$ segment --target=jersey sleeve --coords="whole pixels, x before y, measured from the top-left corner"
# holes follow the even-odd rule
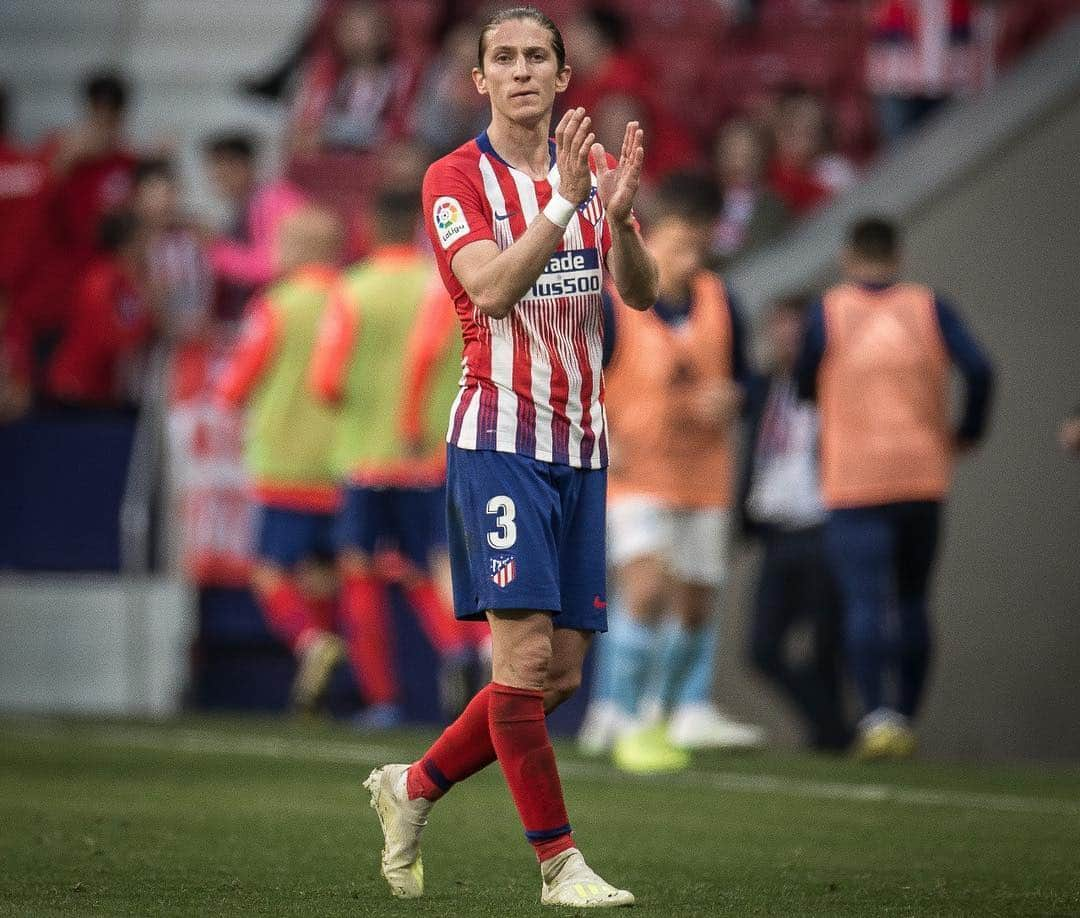
[[[399,426],[402,436],[409,441],[418,441],[422,433],[424,408],[437,364],[452,342],[458,326],[453,303],[440,280],[436,275],[430,284],[409,338],[404,364],[404,394]]]
[[[332,293],[323,316],[314,348],[309,373],[309,381],[311,388],[318,397],[328,402],[338,402],[343,394],[349,359],[359,335],[360,329],[359,312],[351,308],[345,290],[339,286]]]
[[[277,316],[264,300],[255,300],[244,321],[244,326],[233,357],[216,388],[218,398],[230,407],[236,407],[245,402],[265,371],[275,350],[279,333]]]
[[[459,250],[472,242],[495,239],[490,221],[486,213],[478,176],[471,177],[459,162],[445,159],[436,162],[429,169],[423,182],[423,201],[425,225],[435,253],[449,265]]]

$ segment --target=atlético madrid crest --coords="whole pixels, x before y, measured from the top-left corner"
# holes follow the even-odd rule
[[[597,187],[594,185],[591,190],[588,198],[580,205],[578,209],[585,221],[594,226],[599,223],[603,216],[603,208],[598,194]]]
[[[491,579],[498,587],[505,588],[514,580],[516,572],[516,564],[515,559],[511,556],[500,558],[493,558],[490,563],[492,572]]]

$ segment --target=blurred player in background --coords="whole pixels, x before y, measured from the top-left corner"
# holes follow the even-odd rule
[[[858,221],[850,231],[842,259],[844,282],[827,290],[821,303],[812,308],[797,372],[800,395],[818,400],[821,428],[821,481],[827,508],[826,543],[845,603],[846,651],[863,711],[855,752],[862,758],[903,757],[913,754],[916,740],[911,725],[922,700],[932,650],[927,599],[937,549],[942,506],[948,492],[955,458],[971,450],[984,433],[992,391],[992,365],[953,309],[927,286],[900,281],[900,240],[897,228],[886,220],[871,218]],[[954,365],[964,378],[966,395],[959,425],[952,429],[949,409],[950,367]],[[886,695],[886,677],[895,678],[896,695]]]
[[[660,297],[652,311],[640,313],[619,309],[617,293],[605,306],[607,412],[611,421],[609,543],[618,605],[608,646],[614,716],[594,711],[583,730],[583,745],[601,749],[613,741],[615,764],[629,771],[648,772],[686,767],[686,749],[710,746],[743,747],[761,744],[761,730],[725,718],[711,702],[718,607],[727,576],[733,478],[733,439],[748,375],[741,326],[719,277],[704,270],[717,195],[712,185],[691,175],[670,176],[659,189],[645,239],[658,264]]]
[[[567,113],[549,138],[553,100],[570,82],[562,39],[552,20],[534,8],[522,7],[496,13],[481,31],[478,64],[471,75],[479,92],[490,97],[493,118],[487,131],[434,164],[425,177],[423,203],[442,278],[455,303],[463,331],[465,374],[450,420],[447,479],[449,536],[457,617],[489,621],[493,640],[493,679],[416,764],[377,767],[365,782],[384,831],[382,871],[396,897],[416,897],[424,893],[419,837],[434,802],[458,782],[498,759],[528,838],[540,862],[542,904],[584,907],[631,905],[635,897],[606,883],[588,867],[574,843],[544,714],[575,691],[592,635],[606,629],[604,518],[607,449],[601,378],[603,261],[627,305],[646,310],[656,299],[656,270],[631,213],[644,159],[643,134],[634,123],[627,125],[618,162],[593,143],[589,119],[580,107]]]
[[[351,656],[369,706],[362,718],[363,725],[384,729],[401,721],[400,688],[394,668],[387,591],[388,581],[397,580],[444,665],[443,704],[459,713],[466,699],[461,680],[479,634],[476,625],[456,621],[447,597],[432,578],[432,556],[445,553],[444,449],[445,417],[457,390],[461,364],[451,345],[453,312],[444,291],[428,307],[425,303],[436,277],[431,257],[414,243],[421,201],[417,192],[388,190],[379,195],[375,206],[376,248],[365,261],[346,271],[323,322],[312,366],[312,383],[320,398],[340,406],[341,418],[333,448],[334,473],[346,486],[336,534],[345,614],[349,624]],[[393,572],[383,563],[387,549],[395,551],[405,567]],[[415,332],[433,336],[426,348],[410,343]],[[422,376],[405,358],[423,359]]]
[[[748,434],[738,502],[742,531],[762,543],[762,557],[754,599],[749,651],[754,668],[777,688],[805,721],[811,748],[835,751],[846,748],[851,738],[843,710],[842,604],[826,557],[823,532],[826,513],[821,496],[818,469],[818,423],[814,406],[798,399],[793,373],[802,340],[806,298],[796,297],[780,301],[768,315],[765,326],[769,365],[767,373],[756,376],[747,396]],[[791,645],[799,627],[809,626],[809,649],[800,657]]]
[[[311,564],[333,560],[332,531],[339,495],[330,456],[338,421],[336,411],[314,396],[306,384],[318,328],[340,275],[335,267],[343,235],[337,219],[323,211],[307,206],[287,216],[280,227],[277,258],[279,280],[251,302],[234,359],[219,384],[219,396],[232,407],[247,403],[246,460],[260,506],[255,564],[251,583],[272,631],[293,651],[299,662],[291,699],[300,710],[316,706],[336,665],[345,657],[344,643],[332,632],[326,605],[311,584]]]

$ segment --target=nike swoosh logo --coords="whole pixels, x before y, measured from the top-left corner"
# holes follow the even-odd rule
[[[510,213],[502,214],[495,213],[495,218],[500,221],[509,219]]]

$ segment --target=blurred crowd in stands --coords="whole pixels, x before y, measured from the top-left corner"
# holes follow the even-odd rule
[[[428,162],[482,130],[488,105],[466,78],[475,62],[478,2],[323,0],[309,29],[268,73],[245,82],[237,91],[288,105],[282,172],[266,176],[258,139],[239,132],[222,132],[204,141],[204,164],[230,218],[217,228],[184,210],[185,190],[171,149],[136,148],[125,127],[134,87],[122,73],[105,70],[88,76],[82,86],[83,117],[29,147],[9,135],[9,100],[0,86],[0,421],[19,417],[35,403],[113,408],[137,402],[146,350],[155,341],[193,340],[234,324],[252,293],[275,276],[271,246],[278,223],[306,199],[328,206],[347,222],[347,260],[360,258],[371,246],[370,205],[377,186],[417,187]],[[647,220],[649,190],[670,171],[695,169],[712,177],[717,215],[712,236],[712,264],[721,271],[746,252],[770,242],[852,184],[876,155],[945,101],[985,88],[999,65],[1009,63],[1075,6],[1068,0],[982,4],[971,0],[705,0],[659,4],[623,0],[601,5],[549,3],[564,28],[574,79],[562,103],[589,109],[600,140],[613,149],[627,120],[642,120],[648,140],[643,213]]]

